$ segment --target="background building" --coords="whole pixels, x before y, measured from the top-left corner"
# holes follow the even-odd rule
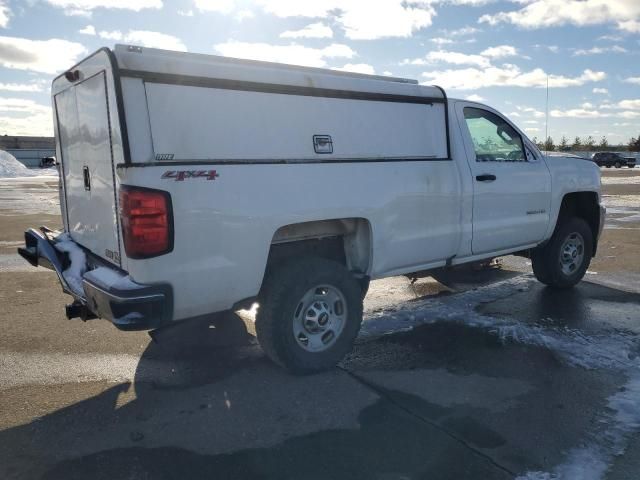
[[[4,150],[12,154],[18,160],[28,167],[38,167],[42,158],[47,157],[55,156],[55,141],[54,137],[9,136],[9,135],[0,136],[0,150]]]

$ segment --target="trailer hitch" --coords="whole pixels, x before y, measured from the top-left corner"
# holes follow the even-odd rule
[[[80,318],[84,321],[93,319],[98,318],[86,305],[78,301],[74,301],[73,303],[65,306],[65,312],[68,319]]]

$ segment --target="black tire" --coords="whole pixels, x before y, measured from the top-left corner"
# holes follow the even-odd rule
[[[582,219],[575,216],[559,220],[552,238],[546,245],[533,250],[531,258],[534,275],[542,283],[555,288],[571,288],[581,281],[589,267],[593,250],[593,235],[589,225]],[[562,246],[568,238],[578,234],[582,241],[582,259],[580,264],[570,273],[563,271],[561,262]]]
[[[293,261],[285,262],[272,270],[267,276],[260,298],[259,307],[256,317],[256,330],[258,341],[267,355],[276,363],[295,374],[308,374],[333,368],[351,349],[354,341],[358,334],[362,320],[363,308],[363,290],[357,279],[341,264],[327,259],[309,257]],[[307,308],[302,306],[303,297],[315,287],[321,285],[327,285],[339,291],[343,296],[346,309],[341,332],[331,339],[331,343],[323,351],[310,351],[304,348],[294,334],[294,317],[303,315]]]
[[[615,168],[621,168],[622,166],[623,165],[619,162],[616,162],[615,164]]]

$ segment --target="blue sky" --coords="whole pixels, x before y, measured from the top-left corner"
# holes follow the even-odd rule
[[[630,137],[640,135],[640,0],[215,0],[26,0],[0,0],[0,134],[52,135],[49,87],[54,76],[99,47],[122,43],[258,59],[413,78],[423,83],[443,85],[452,97],[477,99],[502,111],[532,137],[544,138],[546,83],[549,77],[549,132],[557,142],[561,136],[607,136],[611,143],[626,143]]]

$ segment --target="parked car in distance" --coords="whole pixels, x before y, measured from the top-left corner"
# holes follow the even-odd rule
[[[599,166],[603,166],[607,168],[615,167],[616,168],[620,168],[625,165],[630,168],[634,168],[636,164],[636,159],[633,157],[624,157],[621,153],[617,152],[598,152],[593,154],[591,160]]]
[[[48,168],[56,166],[56,158],[51,156],[52,157],[45,157],[41,158],[40,163],[40,168]]]
[[[120,45],[113,51],[103,48],[52,81],[64,232],[29,229],[19,253],[32,264],[54,268],[64,291],[74,298],[66,310],[68,318],[106,318],[122,330],[154,329],[221,311],[244,309],[258,303],[255,331],[264,350],[273,361],[298,374],[332,368],[351,348],[363,318],[363,300],[371,280],[398,275],[413,277],[514,253],[530,258],[535,277],[550,287],[569,288],[581,281],[596,251],[606,212],[601,204],[600,168],[584,159],[546,157],[505,115],[481,103],[448,98],[443,89],[408,80]]]

